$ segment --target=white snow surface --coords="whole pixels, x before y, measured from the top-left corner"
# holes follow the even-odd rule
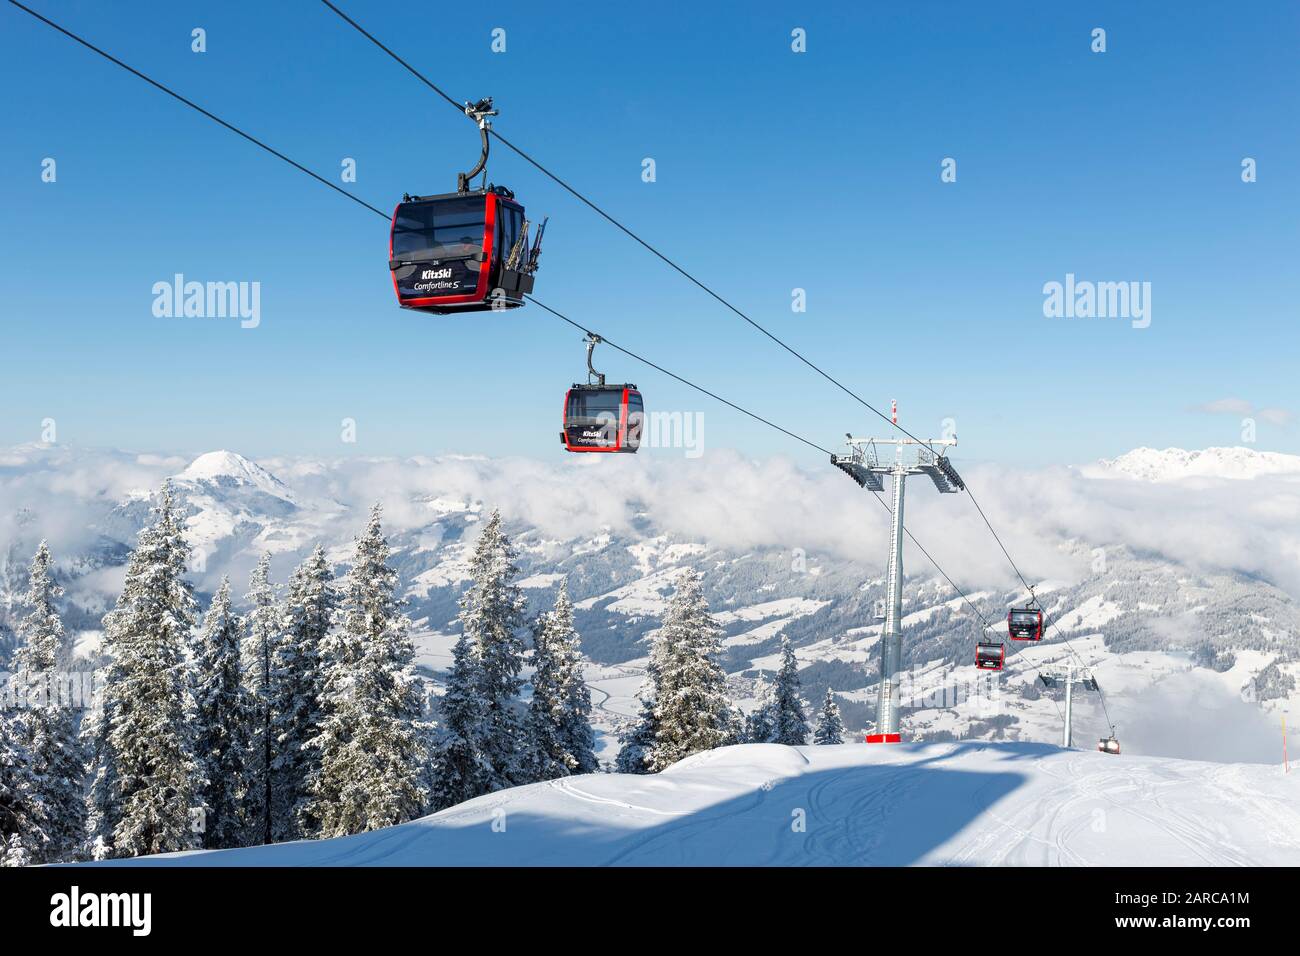
[[[1212,763],[1062,749],[1044,744],[965,741],[956,743],[788,747],[770,744],[740,745],[697,754],[657,775],[590,774],[500,791],[398,827],[332,840],[114,861],[114,865],[982,865],[1300,865],[1300,773],[1284,775],[1280,766]]]
[[[1247,480],[1266,475],[1300,475],[1300,456],[1237,447],[1215,447],[1199,450],[1137,448],[1114,459],[1102,459],[1094,467],[1083,469],[1092,477],[1124,477],[1153,482],[1173,481],[1188,478],[1213,478],[1237,480]]]
[[[200,455],[176,476],[179,481],[214,482],[228,481],[238,485],[252,486],[270,495],[295,504],[296,499],[292,491],[279,479],[262,467],[234,452],[220,450]]]

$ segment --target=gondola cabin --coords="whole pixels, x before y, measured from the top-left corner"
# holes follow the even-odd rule
[[[1002,671],[1005,657],[1005,645],[1000,642],[992,642],[986,643],[982,642],[977,644],[975,666],[980,670]]]
[[[1008,612],[1008,631],[1010,639],[1021,641],[1041,641],[1043,632],[1043,619],[1042,610],[1035,608],[1014,608]]]
[[[542,229],[538,230],[537,241],[530,251],[523,206],[514,200],[514,194],[503,186],[425,197],[407,195],[396,207],[391,223],[389,261],[394,289],[401,307],[439,314],[519,307],[524,304],[523,296],[532,291]]]
[[[574,384],[566,394],[561,439],[568,452],[636,453],[640,445],[644,416],[643,398],[634,385]]]

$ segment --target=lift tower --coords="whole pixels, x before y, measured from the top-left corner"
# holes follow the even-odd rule
[[[1065,703],[1063,723],[1062,748],[1072,748],[1072,719],[1073,691],[1076,684],[1086,690],[1099,691],[1099,686],[1091,670],[1086,667],[1075,668],[1069,661],[1062,664],[1045,666],[1040,672],[1039,677],[1044,686],[1051,688],[1061,686],[1065,687]]]
[[[882,476],[889,475],[892,480],[892,521],[887,577],[884,626],[881,638],[881,678],[879,687],[876,733],[867,737],[867,743],[895,743],[900,741],[899,726],[901,659],[901,619],[903,572],[903,523],[905,480],[910,475],[927,474],[941,493],[953,493],[964,489],[964,483],[942,451],[935,452],[935,446],[956,446],[956,437],[922,442],[909,438],[857,438],[847,435],[848,455],[831,455],[831,462],[865,489],[875,492],[883,491]],[[879,446],[893,446],[893,462],[884,463],[879,459]]]

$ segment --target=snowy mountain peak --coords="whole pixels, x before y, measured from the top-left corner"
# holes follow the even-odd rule
[[[1094,471],[1099,477],[1123,477],[1153,482],[1170,481],[1193,477],[1247,480],[1266,475],[1300,474],[1300,456],[1260,451],[1238,446],[1234,447],[1215,447],[1199,450],[1138,448],[1114,459],[1102,459]]]
[[[295,503],[295,495],[286,485],[264,468],[234,452],[222,450],[202,454],[176,477],[178,481],[200,483],[221,486],[250,486],[276,498]]]

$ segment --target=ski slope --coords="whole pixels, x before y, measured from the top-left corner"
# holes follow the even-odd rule
[[[657,776],[589,775],[521,787],[488,795],[402,826],[340,839],[237,850],[166,855],[119,863],[185,865],[1061,865],[1300,865],[1300,772],[1284,776],[1280,767],[1106,755],[1039,744],[966,741],[957,743],[793,748],[768,744],[735,746],[695,755]]]

